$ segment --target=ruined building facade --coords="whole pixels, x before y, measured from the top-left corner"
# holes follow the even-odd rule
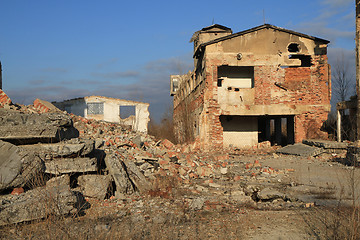
[[[99,96],[88,96],[86,97],[78,98],[67,100],[60,102],[52,102],[55,106],[61,110],[80,116],[90,119],[102,120],[107,122],[118,123],[135,131],[147,133],[148,129],[148,122],[150,121],[148,107],[149,109],[149,103],[145,103],[114,98]]]
[[[327,134],[320,130],[330,110],[331,86],[330,67],[327,60],[327,45],[329,41],[267,24],[234,34],[230,28],[215,24],[196,32],[191,39],[194,43],[194,70],[184,75],[171,75],[171,96],[173,94],[175,135],[180,142],[195,141],[202,150],[219,150],[231,146],[240,148],[255,145],[260,142],[265,141],[283,145],[299,142],[306,138],[326,138]]]

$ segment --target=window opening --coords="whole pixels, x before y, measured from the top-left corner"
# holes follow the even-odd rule
[[[295,43],[291,43],[290,45],[289,43],[288,50],[289,52],[293,52],[296,53],[300,51],[300,48],[299,44]]]
[[[311,56],[307,55],[293,54],[295,55],[289,55],[289,59],[297,59],[301,60],[301,66],[299,67],[311,67],[312,65],[311,60]]]
[[[290,144],[294,144],[294,116],[262,116],[258,118],[259,133],[258,138],[259,142],[266,141],[270,141],[273,146],[275,144],[284,146]]]
[[[88,114],[92,115],[90,114],[103,114],[104,110],[104,103],[89,103],[87,104]]]
[[[224,65],[218,67],[218,87],[224,87],[229,90],[234,88],[253,88],[254,86],[253,80],[254,78],[254,67],[250,66],[230,66]]]
[[[133,115],[134,117],[135,115],[135,106],[120,106],[120,117],[121,119],[125,119]]]

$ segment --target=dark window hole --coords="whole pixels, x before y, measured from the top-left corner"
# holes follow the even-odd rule
[[[295,43],[291,43],[290,45],[289,43],[288,50],[289,52],[293,52],[296,53],[300,51],[300,49],[299,44]]]

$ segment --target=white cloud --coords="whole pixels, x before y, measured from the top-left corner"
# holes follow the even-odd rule
[[[343,48],[345,43],[348,44],[353,41],[355,32],[354,28],[355,18],[355,5],[353,0],[321,0],[319,7],[315,12],[313,19],[306,19],[306,21],[301,22],[292,27],[298,31],[315,36],[330,40],[332,46],[338,47],[342,45]]]
[[[345,30],[334,28],[329,27],[325,22],[305,22],[301,23],[296,27],[299,32],[301,32],[323,38],[328,40],[334,45],[336,44],[338,39],[341,38],[350,40],[354,39],[354,34],[356,34],[352,31]]]

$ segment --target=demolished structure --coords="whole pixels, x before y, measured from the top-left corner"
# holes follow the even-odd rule
[[[62,102],[53,102],[54,105],[60,109],[67,112],[90,119],[101,120],[114,123],[119,123],[125,126],[129,126],[132,130],[146,133],[148,129],[149,116],[149,112],[148,110],[149,104],[147,103],[138,102],[126,100],[112,98],[99,96],[87,96],[89,97],[78,98],[74,99],[66,100]]]
[[[284,145],[299,142],[306,138],[327,138],[326,132],[319,131],[330,110],[331,86],[331,80],[330,67],[327,61],[327,45],[329,41],[297,32],[267,24],[233,34],[231,29],[221,25],[215,24],[196,32],[191,39],[194,44],[194,70],[184,75],[171,75],[171,95],[173,95],[175,132],[178,142],[195,141],[202,150],[217,150],[231,146],[239,148],[251,146],[263,141],[270,141],[274,144]]]

